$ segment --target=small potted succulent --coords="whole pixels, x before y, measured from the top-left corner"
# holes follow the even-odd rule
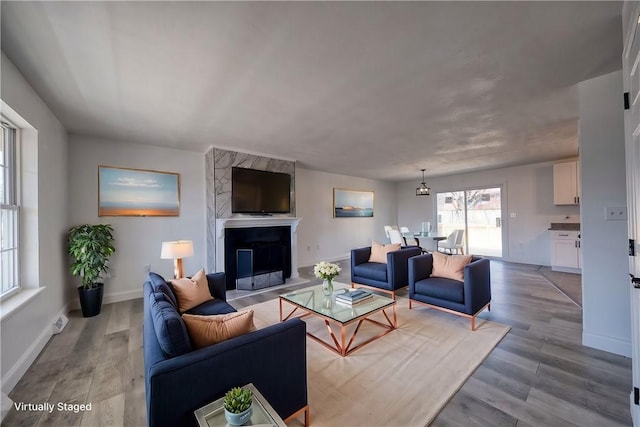
[[[251,390],[246,389],[239,387],[234,387],[225,394],[224,399],[224,404],[225,418],[230,425],[239,426],[244,424],[249,421],[252,415],[252,408],[253,394]]]

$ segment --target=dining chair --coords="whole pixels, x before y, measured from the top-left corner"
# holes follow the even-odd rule
[[[384,231],[387,238],[390,238],[389,231],[392,230],[398,230],[398,228],[397,226],[385,225],[384,227]]]
[[[456,238],[455,246],[454,249],[455,249],[457,253],[459,251],[461,255],[462,253],[464,256],[464,238],[465,230],[463,229],[459,229]]]
[[[419,241],[411,232],[408,227],[402,225],[399,229],[402,236],[406,245],[420,246]],[[421,248],[423,252],[425,252],[425,248]]]
[[[437,246],[439,252],[441,248],[448,253],[453,254],[454,252],[464,254],[464,230],[458,229],[453,231],[448,235],[447,239],[439,242]]]
[[[402,246],[406,246],[406,241],[398,229],[392,229],[388,231],[390,240],[392,244],[394,243],[398,243]]]

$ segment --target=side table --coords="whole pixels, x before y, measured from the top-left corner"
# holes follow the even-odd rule
[[[253,412],[250,421],[243,426],[279,427],[287,427],[283,420],[279,416],[264,397],[251,382],[241,387],[251,390],[253,393]],[[194,412],[195,416],[200,427],[228,427],[225,417],[223,405],[224,397],[212,402],[199,409]]]

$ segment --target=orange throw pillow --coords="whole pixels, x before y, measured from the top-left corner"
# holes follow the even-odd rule
[[[432,252],[433,260],[433,265],[431,277],[438,277],[447,278],[460,281],[464,281],[464,267],[471,262],[472,255],[447,255],[436,252]]]
[[[210,293],[206,276],[203,268],[191,278],[183,278],[170,280],[177,298],[179,312],[182,313],[205,302],[213,299]]]
[[[401,245],[399,243],[393,244],[389,244],[385,245],[372,241],[370,259],[369,257],[369,262],[383,263],[386,264],[387,262],[387,253],[399,250],[401,249]]]
[[[197,315],[185,314],[182,316],[194,347],[198,349],[256,330],[253,320],[254,313],[252,309],[247,311],[230,313],[223,315]]]

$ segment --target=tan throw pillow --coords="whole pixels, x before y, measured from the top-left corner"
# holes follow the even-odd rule
[[[372,241],[370,259],[369,257],[369,262],[383,263],[386,264],[387,262],[387,253],[399,250],[401,249],[401,245],[399,243],[393,244],[389,244],[385,245]]]
[[[180,313],[182,313],[205,302],[213,299],[210,293],[206,276],[203,268],[191,278],[183,278],[171,280],[171,283],[176,296]]]
[[[236,312],[223,315],[197,315],[185,314],[182,316],[185,323],[193,345],[197,349],[205,347],[256,330],[253,322],[254,310],[247,310],[249,311]]]
[[[439,277],[452,279],[462,281],[464,280],[464,267],[471,262],[472,255],[447,255],[436,252],[432,252],[433,260],[433,265],[431,277]]]

